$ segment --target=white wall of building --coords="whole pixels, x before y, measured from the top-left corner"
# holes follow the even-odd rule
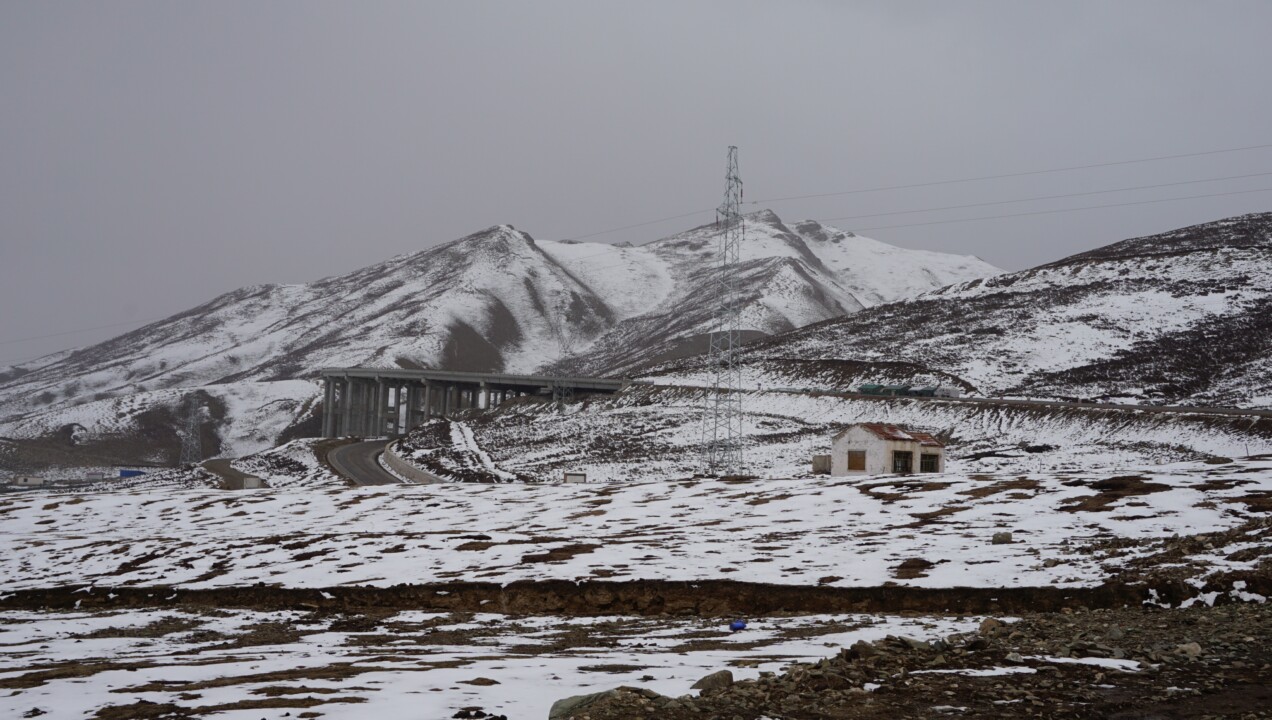
[[[919,441],[892,441],[881,438],[866,428],[852,425],[832,440],[831,461],[831,476],[864,475],[884,475],[893,473],[893,455],[895,451],[911,451],[913,460],[912,472],[916,474],[920,472],[922,454],[938,454],[938,472],[945,472],[945,461],[943,448],[935,447],[924,447]],[[848,450],[864,450],[866,454],[866,469],[862,471],[848,471]]]

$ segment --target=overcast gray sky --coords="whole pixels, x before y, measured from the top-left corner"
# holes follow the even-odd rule
[[[1264,1],[934,2],[255,2],[8,1],[0,7],[0,366],[130,330],[128,325],[33,340],[27,338],[166,316],[246,284],[309,281],[445,242],[494,224],[510,223],[540,238],[566,238],[711,207],[722,197],[726,145],[737,144],[748,201],[1126,160],[1271,143],[1272,3]],[[999,180],[768,203],[785,220],[858,217],[832,223],[898,245],[979,256],[1006,269],[1019,269],[1128,237],[1272,207],[1272,192],[1014,218],[905,227],[886,226],[1272,187],[1271,176],[941,212],[858,218],[867,214],[1272,172],[1272,147],[1239,152]],[[705,214],[595,237],[610,242],[650,240],[712,218]]]

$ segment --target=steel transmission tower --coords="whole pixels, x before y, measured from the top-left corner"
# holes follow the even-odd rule
[[[197,465],[203,460],[200,431],[201,407],[196,393],[189,396],[185,431],[183,435],[180,462],[181,466]]]
[[[569,323],[570,302],[566,301],[566,295],[562,294],[558,296],[554,314],[549,316],[550,327],[556,340],[557,348],[555,368],[555,376],[552,386],[553,399],[558,411],[563,411],[567,405],[573,402],[573,386],[561,377],[562,365],[566,359],[571,356],[574,339],[571,334]]]
[[[729,146],[724,200],[717,212],[717,226],[721,228],[718,265],[711,279],[715,305],[715,330],[709,334],[708,367],[713,376],[713,384],[706,396],[703,445],[705,462],[710,473],[721,475],[737,475],[742,471],[742,420],[740,372],[735,355],[740,344],[740,307],[737,275],[744,225],[740,210],[743,192],[738,170],[736,146]]]

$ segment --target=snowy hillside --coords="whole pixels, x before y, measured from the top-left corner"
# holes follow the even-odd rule
[[[993,276],[1002,271],[974,257],[903,249],[807,220],[787,227],[771,210],[745,215],[744,241],[741,249],[742,328],[752,333],[774,334],[910,297],[956,282]],[[643,312],[625,318],[589,349],[584,350],[564,364],[565,369],[582,374],[623,374],[651,360],[703,350],[703,336],[712,330],[714,308],[710,277],[718,248],[719,228],[708,224],[642,247],[621,251],[667,269],[673,283],[660,287],[635,279],[612,290],[627,297],[640,299]],[[560,244],[544,244],[545,250],[569,266],[575,253]]]
[[[997,405],[959,401],[933,401],[911,398],[853,398],[801,392],[748,391],[742,398],[745,467],[747,473],[760,477],[812,477],[811,456],[830,452],[831,437],[848,423],[883,422],[930,432],[947,441],[947,470],[957,473],[1051,471],[1062,473],[1099,467],[1118,473],[1121,468],[1272,453],[1272,418],[1160,412],[1077,406],[1054,407]],[[560,411],[549,403],[515,402],[456,421],[436,420],[417,429],[399,443],[400,452],[419,467],[448,480],[495,482],[514,478],[534,482],[558,481],[565,472],[581,472],[596,482],[675,481],[703,472],[703,394],[694,388],[635,386],[620,395],[577,402]]]
[[[1160,235],[1129,240],[1026,271],[954,284],[918,297],[808,327],[752,345],[745,354],[769,367],[785,359],[863,362],[905,362],[921,369],[914,377],[939,376],[986,394],[1023,397],[1102,398],[1121,402],[1272,407],[1272,226],[1272,214],[1254,214],[1203,224]],[[692,375],[687,366],[672,371],[671,378]]]
[[[325,366],[438,367],[478,371],[526,372],[579,355],[574,367],[599,374],[656,356],[681,340],[707,331],[712,303],[701,291],[713,260],[719,229],[709,225],[639,247],[540,241],[505,224],[438,247],[305,285],[269,285],[245,288],[104,343],[49,356],[0,373],[0,437],[45,437],[74,423],[85,426],[89,437],[142,429],[140,414],[159,406],[174,414],[192,387],[218,388],[235,402],[230,423],[251,416],[251,428],[217,427],[228,455],[254,451],[272,442],[284,428],[306,420],[296,410],[310,407],[295,385],[274,389],[273,383],[309,380]],[[745,322],[749,329],[770,335],[947,284],[996,274],[998,270],[976,259],[899,249],[808,222],[790,229],[767,210],[748,216],[744,262]]]

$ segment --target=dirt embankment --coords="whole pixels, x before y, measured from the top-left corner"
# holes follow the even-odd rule
[[[190,590],[165,587],[64,587],[13,591],[0,598],[0,609],[92,609],[132,607],[235,607],[265,610],[294,609],[339,611],[406,610],[583,616],[602,615],[638,615],[753,616],[784,613],[905,612],[986,614],[1058,611],[1065,608],[1109,608],[1140,605],[1147,601],[1175,604],[1211,589],[1226,594],[1237,580],[1245,580],[1245,591],[1272,595],[1272,583],[1264,576],[1234,574],[1214,581],[1214,587],[1194,588],[1180,581],[1157,585],[1112,583],[1090,588],[924,588],[896,586],[859,588],[785,586],[729,581],[553,581],[498,583],[446,583],[387,587],[338,587],[306,589],[254,586]]]
[[[554,716],[563,720],[625,720],[636,717],[656,717],[660,720],[779,717],[796,719],[887,720],[942,717],[1083,719],[1158,720],[1193,718],[1269,718],[1272,658],[1266,639],[1272,631],[1272,612],[1267,604],[1248,604],[1181,610],[1137,608],[1033,614],[1009,624],[987,617],[976,632],[924,639],[891,636],[872,643],[861,641],[815,663],[794,663],[781,673],[761,672],[759,678],[735,681],[727,669],[706,676],[694,685],[702,694],[665,697],[641,687],[628,687],[563,701]]]

